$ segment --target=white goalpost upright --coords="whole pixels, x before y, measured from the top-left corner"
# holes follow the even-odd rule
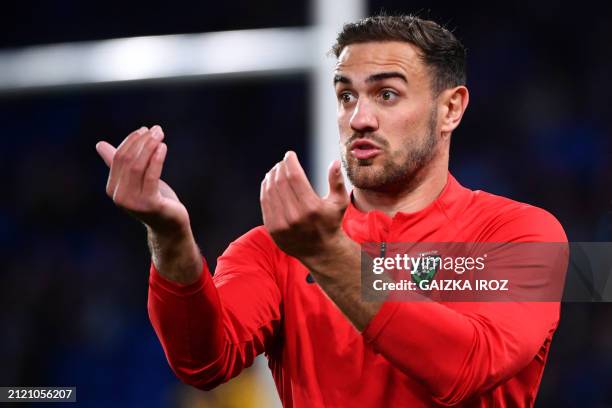
[[[311,71],[311,120],[313,124],[310,137],[309,144],[312,159],[310,164],[311,174],[311,181],[319,194],[327,194],[327,172],[330,162],[339,157],[338,131],[336,120],[336,99],[332,84],[332,74],[336,59],[330,56],[326,56],[335,40],[337,34],[345,23],[357,20],[365,16],[367,7],[366,0],[314,0],[311,4],[314,10],[312,14],[314,23],[313,30],[314,53],[313,58],[316,62]]]

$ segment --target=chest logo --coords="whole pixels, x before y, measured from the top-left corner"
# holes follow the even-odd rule
[[[417,259],[421,259],[417,267],[413,270],[411,275],[414,282],[418,285],[422,281],[431,281],[440,268],[442,260],[441,256],[435,251],[431,251],[425,253],[419,254]]]

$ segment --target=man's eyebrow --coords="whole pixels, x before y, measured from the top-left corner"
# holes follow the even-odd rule
[[[348,84],[349,85],[352,83],[350,79],[344,76],[337,74],[335,76],[334,74],[334,79],[333,81],[335,86],[338,83]]]
[[[398,78],[406,83],[408,82],[404,74],[397,72],[384,72],[371,75],[366,79],[366,83],[370,83],[385,80],[385,79]],[[335,74],[334,77],[334,85],[341,83],[349,85],[353,82],[349,78],[339,74]]]
[[[400,79],[406,83],[408,82],[406,78],[402,73],[398,72],[383,72],[381,73],[373,74],[366,79],[366,82],[370,83],[392,78],[398,78]]]

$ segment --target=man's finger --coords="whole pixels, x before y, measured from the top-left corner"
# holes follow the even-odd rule
[[[269,176],[267,175],[262,181],[260,189],[260,204],[262,215],[262,219],[265,226],[268,227],[270,220],[271,214],[271,210],[269,206],[268,196],[266,192]]]
[[[138,139],[147,131],[147,127],[141,127],[141,128],[129,134],[117,148],[113,160],[107,184],[107,193],[112,197],[117,187],[119,179],[122,175],[123,166],[125,161],[125,154]]]
[[[150,129],[138,132],[135,136],[132,137],[128,144],[126,142],[124,147],[119,147],[117,153],[119,155],[123,156],[124,162],[123,164],[132,166],[131,165],[135,163],[143,147],[146,142],[151,136],[151,135],[159,126],[155,126]]]
[[[101,141],[96,144],[96,150],[101,157],[104,161],[106,165],[110,168],[112,164],[113,158],[115,154],[116,150],[112,145],[105,141]]]
[[[270,173],[267,173],[261,185],[260,196],[260,202],[261,206],[263,223],[270,232],[271,226],[274,225],[274,212],[271,207],[269,191],[270,185]]]
[[[279,162],[275,176],[274,182],[279,196],[282,201],[282,208],[284,212],[286,221],[290,224],[298,220],[299,215],[302,210],[299,199],[296,195],[294,190],[292,187],[290,182],[287,177],[287,167],[284,160]]]
[[[167,152],[167,145],[164,143],[160,143],[154,151],[144,176],[143,187],[142,191],[144,196],[150,196],[157,193],[159,187],[159,183],[163,167]]]
[[[126,163],[128,167],[124,172],[125,176],[121,176],[121,183],[124,183],[123,177],[128,176],[127,183],[125,187],[134,192],[140,194],[144,189],[144,179],[152,154],[157,148],[164,137],[162,129],[158,126],[153,126],[151,130],[143,135],[139,141],[133,145],[134,152],[128,152],[128,155],[135,157],[130,164]]]
[[[328,175],[329,191],[325,199],[330,200],[337,204],[344,206],[348,205],[350,199],[345,187],[345,185],[342,173],[340,169],[340,164],[339,160],[335,160],[329,165]]]
[[[285,228],[287,224],[285,218],[283,208],[282,209],[283,204],[278,194],[275,183],[276,172],[278,168],[278,165],[268,172],[264,183],[262,186],[262,203],[265,203],[264,223],[269,231]],[[261,210],[264,210],[263,205]]]
[[[319,197],[312,187],[297,157],[296,153],[292,151],[288,151],[285,155],[284,161],[286,166],[286,174],[290,184],[297,197],[299,198],[301,202],[311,202],[319,199]]]

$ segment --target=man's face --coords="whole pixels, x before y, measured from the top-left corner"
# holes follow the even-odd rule
[[[435,156],[438,138],[436,130],[437,111],[430,85],[430,73],[417,54],[417,48],[406,42],[371,42],[346,46],[339,57],[334,74],[335,88],[338,100],[338,121],[343,165],[352,184],[361,189],[383,192],[398,192],[408,188],[414,178]]]

